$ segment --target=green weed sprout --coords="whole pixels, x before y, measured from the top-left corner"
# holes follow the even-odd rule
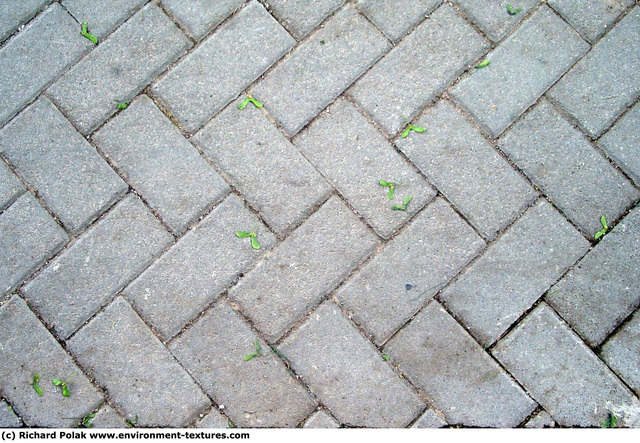
[[[509,4],[506,5],[507,11],[510,15],[515,15],[522,11],[522,8],[513,9],[513,7]]]
[[[398,186],[402,186],[402,184],[395,183],[389,182],[383,180],[379,180],[379,184],[384,187],[388,187],[389,188],[388,195],[388,199],[391,200],[393,199],[395,188]]]
[[[121,102],[117,100],[113,100],[115,101],[117,105],[117,109],[120,110],[126,109],[129,106],[130,102]]]
[[[36,391],[39,396],[43,396],[44,394],[42,389],[38,384],[40,376],[38,373],[35,373],[33,377],[33,381],[31,385],[35,391]]]
[[[607,418],[602,425],[602,428],[615,428],[617,423],[617,419],[616,415],[610,412]]]
[[[406,138],[409,134],[412,131],[416,131],[414,132],[420,133],[424,132],[426,130],[424,127],[420,127],[412,125],[410,121],[405,117],[403,116],[407,126],[404,132],[402,133],[401,138]]]
[[[71,374],[67,379],[63,381],[59,379],[53,379],[52,381],[53,385],[62,387],[62,395],[65,397],[70,397],[70,393],[68,387],[68,383],[71,378],[77,374],[77,372]]]
[[[403,202],[403,205],[399,206],[392,206],[392,210],[406,211],[407,206],[412,199],[412,196],[409,196],[405,198]]]
[[[132,427],[134,427],[138,422],[138,418],[139,418],[137,414],[136,414],[134,419],[128,419],[130,418],[125,419],[125,422]]]
[[[238,105],[238,109],[241,110],[245,109],[247,105],[248,105],[250,101],[251,103],[258,108],[262,108],[263,104],[252,97],[249,93],[246,98]]]
[[[250,360],[261,355],[262,353],[262,349],[258,339],[255,339],[254,343],[255,349],[256,347],[256,352],[252,353],[249,354],[244,357],[245,362]]]
[[[98,43],[98,39],[93,35],[88,32],[88,24],[85,20],[83,23],[82,21],[82,26],[81,35],[82,35],[88,39],[93,43],[96,44]]]
[[[480,69],[485,67],[489,65],[490,64],[490,60],[486,60],[481,63],[475,66],[476,69]]]
[[[595,234],[594,239],[596,240],[603,236],[608,230],[608,227],[605,214],[604,216],[603,214],[600,219],[603,229],[599,231]]]
[[[90,413],[83,417],[81,422],[78,426],[78,428],[90,428],[94,426],[91,422],[92,419],[96,417],[94,413]]]
[[[253,231],[249,232],[243,231],[238,231],[235,233],[238,238],[250,238],[253,249],[258,250],[260,249],[260,246],[257,240],[257,230],[258,226],[257,224]]]

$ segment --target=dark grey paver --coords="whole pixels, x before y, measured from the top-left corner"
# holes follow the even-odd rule
[[[510,3],[514,11],[519,8],[523,9],[518,14],[510,15],[506,7],[507,3],[503,0],[454,0],[463,11],[468,18],[472,21],[494,42],[498,42],[524,19],[530,11],[540,4],[540,0],[518,0]]]
[[[443,412],[448,422],[455,425],[490,427],[516,427],[535,409],[536,405],[525,393],[500,367],[437,302],[433,301],[385,346],[384,350],[415,385],[423,391],[432,402],[434,406]]]
[[[389,43],[378,30],[350,6],[346,6],[325,23],[324,27],[315,32],[267,75],[254,89],[254,96],[260,100],[290,136],[295,134],[323,109],[327,106],[389,49]]]
[[[217,30],[193,52],[153,85],[152,90],[167,106],[183,126],[190,132],[195,132],[217,112],[223,108],[294,45],[295,41],[257,1],[252,1],[241,11]]]
[[[170,346],[171,351],[199,382],[205,391],[220,405],[224,405],[224,410],[237,427],[293,427],[300,423],[315,408],[315,404],[300,382],[293,378],[280,358],[263,342],[228,304],[224,301],[212,308],[191,328],[175,340]],[[263,355],[245,362],[245,356],[256,351],[254,342],[258,338]]]
[[[94,141],[106,154],[133,186],[176,234],[180,235],[204,212],[222,199],[230,192],[230,188],[226,183],[147,96],[141,96],[122,113],[108,123],[93,136]]]
[[[305,423],[303,427],[309,429],[314,429],[323,428],[327,429],[332,428],[339,428],[340,424],[324,410],[319,410],[312,415]]]
[[[435,192],[426,180],[396,152],[386,139],[347,100],[339,100],[294,141],[304,154],[340,192],[378,233],[382,238],[388,238],[435,196]],[[393,202],[387,198],[388,189],[379,184],[380,180],[403,184],[396,188]],[[413,198],[405,211],[395,211],[390,208],[395,205],[402,205],[404,197],[413,196]]]
[[[211,404],[209,400],[183,368],[177,363],[173,357],[123,298],[118,297],[102,312],[98,315],[67,342],[68,349],[99,384],[106,389],[114,406],[123,411],[129,417],[138,416],[138,425],[145,427],[173,426],[182,427],[195,420],[197,416]]]
[[[575,118],[581,128],[594,138],[602,134],[613,122],[640,94],[640,52],[636,50],[640,43],[640,33],[637,29],[640,25],[640,7],[635,6],[607,35],[595,45],[588,55],[577,64],[550,92],[550,96]]]
[[[167,252],[125,289],[125,294],[132,302],[142,317],[153,326],[163,339],[168,339],[176,335],[186,323],[201,312],[228,286],[243,272],[263,256],[263,252],[269,250],[275,243],[275,237],[267,231],[263,224],[245,208],[242,202],[232,194]],[[258,225],[258,240],[261,246],[260,251],[253,250],[248,239],[240,239],[235,236],[235,231],[252,231]]]
[[[444,418],[443,418],[437,413],[433,409],[429,409],[410,427],[415,428],[441,428],[447,426],[448,424]]]
[[[110,405],[104,404],[100,409],[95,415],[95,416],[91,421],[92,427],[97,428],[124,428],[128,426],[125,421]]]
[[[0,428],[16,428],[22,426],[22,422],[9,405],[3,400],[0,403]]]
[[[213,2],[210,0],[162,0],[162,4],[187,31],[194,39],[199,40],[216,27],[243,4],[246,0],[217,0]]]
[[[474,70],[471,75],[458,83],[451,91],[452,96],[476,118],[489,132],[493,137],[497,137],[528,108],[589,49],[589,45],[571,28],[544,4],[532,17],[528,19],[511,35],[485,58],[491,62],[487,67]]]
[[[65,428],[75,425],[73,417],[83,417],[99,406],[104,400],[101,394],[93,386],[67,353],[46,329],[21,298],[16,296],[0,307],[0,351],[0,381],[4,395],[27,426]],[[52,384],[52,378],[66,379],[75,373],[68,383],[70,397],[63,397],[61,388]],[[35,373],[40,374],[39,385],[45,393],[40,397],[31,386]]]
[[[149,0],[64,0],[60,3],[81,23],[87,21],[89,32],[101,40],[111,32],[119,25],[126,20]]]
[[[128,101],[139,92],[192,45],[190,41],[158,7],[153,4],[149,4],[137,13],[70,70],[48,89],[47,93],[82,133],[88,134],[118,110],[116,101]]]
[[[493,349],[492,353],[524,386],[536,401],[562,426],[589,426],[600,427],[608,415],[606,404],[610,401],[617,405],[630,405],[637,401],[632,394],[577,336],[556,315],[544,302],[533,311]]]
[[[592,43],[598,40],[611,26],[616,19],[632,5],[634,4],[634,0],[580,0],[569,2],[561,0],[549,0],[547,4],[553,8],[579,32],[583,35],[585,39]]]
[[[424,406],[422,400],[405,382],[401,380],[371,343],[364,339],[350,322],[344,316],[336,305],[330,302],[323,302],[303,324],[284,340],[279,349],[285,357],[291,361],[294,369],[308,385],[313,393],[329,408],[340,422],[350,426],[381,427],[406,427],[420,412]]]
[[[27,297],[40,314],[62,338],[68,337],[106,303],[132,279],[154,260],[161,251],[171,243],[172,238],[139,199],[130,194],[60,256],[53,261],[34,279],[25,286],[24,291]]]
[[[488,43],[449,5],[445,4],[435,12],[366,74],[349,92],[364,110],[376,120],[388,134],[395,134],[407,124],[403,117],[409,118],[432,101],[461,74],[464,69],[488,48]]]
[[[278,19],[282,23],[289,29],[297,39],[302,39],[325,19],[329,15],[345,3],[345,0],[316,0],[312,2],[301,0],[267,0],[272,12]]]
[[[570,325],[589,343],[595,346],[601,343],[613,329],[640,305],[640,274],[638,270],[640,266],[640,209],[636,208],[633,212],[620,221],[613,231],[607,234],[593,250],[553,288],[547,296],[547,300]]]
[[[349,272],[353,269],[373,251],[376,245],[375,235],[369,232],[361,221],[339,198],[333,196],[300,227],[287,237],[274,252],[264,259],[228,293],[230,298],[243,306],[243,310],[270,341],[276,341],[303,316],[307,313],[347,276]]]
[[[25,23],[52,1],[50,0],[23,0],[19,1],[11,0],[2,0],[0,3],[0,43],[7,38],[23,24]]]
[[[430,205],[412,221],[411,225],[396,237],[357,274],[338,290],[336,297],[352,314],[355,321],[361,324],[372,335],[376,343],[382,343],[423,306],[469,262],[476,256],[485,245],[484,241],[460,218],[444,200],[439,199]]]
[[[4,161],[0,161],[0,211],[2,211],[11,204],[23,193],[25,189],[21,182],[6,164]]]
[[[262,214],[266,221],[277,233],[283,234],[307,218],[318,204],[325,200],[333,190],[325,180],[301,154],[278,130],[263,113],[251,104],[242,111],[237,108],[238,100],[216,117],[192,139],[204,152],[225,174],[256,210]]]
[[[425,174],[428,178],[485,237],[492,238],[520,214],[538,195],[533,189],[460,113],[448,101],[441,101],[434,107],[429,109],[415,124],[426,128],[425,133],[397,140],[396,144]]]
[[[637,130],[640,125],[640,104],[636,104],[630,111],[619,120],[613,128],[600,138],[598,144],[615,163],[629,175],[636,185],[640,186],[640,131]]]
[[[443,0],[358,0],[357,5],[360,10],[380,29],[393,41],[397,42],[427,15],[441,4]]]
[[[513,127],[499,142],[499,146],[511,159],[557,206],[561,211],[579,226],[588,237],[592,238],[601,228],[600,217],[605,214],[609,222],[617,220],[640,195],[636,189],[594,148],[586,137],[572,126],[548,101],[543,100]]]
[[[42,97],[18,116],[0,131],[0,149],[26,182],[34,186],[45,203],[69,230],[74,233],[81,231],[127,192],[128,186],[89,143],[80,135],[48,98]]]
[[[524,428],[555,428],[555,422],[553,419],[546,411],[542,410],[533,417],[525,424]]]
[[[601,355],[609,366],[620,375],[637,394],[640,394],[640,365],[638,365],[638,357],[640,354],[640,313],[636,312],[631,319],[602,346]]]
[[[195,426],[196,428],[213,429],[224,429],[229,428],[229,419],[223,415],[220,411],[215,408],[213,408],[207,415],[197,422]]]

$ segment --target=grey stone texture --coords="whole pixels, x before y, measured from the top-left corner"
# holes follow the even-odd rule
[[[303,153],[364,218],[382,238],[388,238],[411,218],[435,196],[435,192],[428,182],[396,152],[391,144],[359,112],[352,104],[345,100],[339,100],[333,105],[296,138],[295,143]],[[380,180],[402,184],[395,189],[393,202],[387,198],[388,188],[379,185]],[[403,204],[404,197],[413,196],[405,212],[392,210],[392,206]]]
[[[82,417],[94,410],[105,400],[68,354],[40,322],[24,301],[19,296],[14,296],[0,308],[0,381],[5,398],[13,405],[14,410],[29,427],[44,427],[67,428],[75,425],[74,417]],[[52,378],[68,380],[69,397],[63,397],[61,388],[52,384]],[[40,376],[38,384],[44,392],[40,397],[31,385],[37,372]]]
[[[241,11],[217,30],[196,49],[152,86],[152,92],[159,97],[188,132],[197,132],[212,116],[223,108],[290,49],[296,42],[257,1],[252,1]]]
[[[22,426],[22,422],[20,418],[16,415],[11,406],[7,404],[3,399],[0,403],[0,428],[17,428]]]
[[[397,140],[396,144],[427,177],[486,238],[492,239],[522,212],[538,195],[533,189],[462,115],[447,101],[442,100],[434,107],[427,110],[414,124],[426,128],[425,133]]]
[[[507,374],[436,301],[431,301],[410,323],[389,341],[383,350],[407,377],[411,381],[426,394],[434,406],[443,412],[448,422],[453,425],[484,427],[516,427],[535,409],[536,405],[525,393]]]
[[[26,182],[33,186],[48,207],[72,233],[76,234],[86,227],[127,192],[128,186],[113,170],[94,148],[80,135],[49,99],[42,97],[24,111],[0,131],[0,150]]]
[[[224,406],[224,411],[238,427],[294,427],[298,424],[315,409],[316,405],[304,388],[288,371],[282,360],[270,349],[229,305],[225,300],[213,307],[187,331],[170,344],[170,350],[220,407]],[[244,359],[248,354],[256,352],[254,340],[258,340],[262,350],[260,355],[247,361]]]
[[[254,96],[264,104],[266,108],[288,135],[293,136],[359,77],[389,49],[390,43],[364,17],[357,13],[351,5],[347,5],[310,36],[275,67],[254,89]]]
[[[60,2],[76,19],[79,23],[88,22],[88,32],[97,37],[99,41],[104,38],[145,4],[149,0],[64,0]]]
[[[453,98],[472,114],[478,121],[493,137],[497,137],[527,109],[579,59],[588,51],[589,45],[569,26],[543,4],[530,18],[486,57],[491,64],[481,69],[476,69],[470,75],[459,82],[451,91]]]
[[[196,428],[213,429],[224,429],[229,428],[229,419],[226,417],[218,410],[214,407],[210,412],[201,419],[197,421],[195,426]]]
[[[197,225],[123,291],[144,319],[166,340],[176,335],[188,321],[196,317],[245,271],[258,261],[275,243],[275,238],[254,215],[249,212],[238,198],[232,194]],[[252,231],[256,225],[261,248],[258,252],[251,247],[248,239],[240,239],[235,236],[235,231]]]
[[[265,220],[276,233],[284,234],[306,219],[318,205],[328,198],[333,189],[305,158],[278,130],[259,109],[250,104],[243,110],[239,110],[237,106],[242,101],[238,100],[213,119],[207,126],[192,138],[208,158],[221,169],[238,191],[242,193],[255,210],[261,213]]]
[[[98,46],[86,57],[67,72],[46,91],[49,96],[76,127],[84,134],[90,133],[117,111],[117,101],[124,102],[130,100],[190,47],[190,41],[158,7],[151,3],[143,8]],[[80,36],[81,40],[89,41]]]
[[[245,0],[216,0],[213,2],[210,0],[162,0],[162,5],[180,24],[189,34],[194,40],[200,40],[221,23],[236,10],[242,6]]]
[[[640,365],[638,365],[638,356],[640,356],[640,312],[636,311],[629,321],[608,340],[604,343],[600,354],[610,368],[620,375],[635,392],[640,395]]]
[[[599,139],[598,145],[621,169],[627,173],[637,186],[640,186],[640,131],[637,130],[640,125],[640,104],[637,104],[618,121],[612,129]]]
[[[533,398],[562,426],[600,427],[608,416],[607,401],[617,405],[632,405],[639,401],[632,394],[619,380],[574,333],[557,316],[544,302],[532,312],[493,349],[492,353],[528,391]]]
[[[99,410],[99,411],[95,413],[95,417],[91,421],[92,427],[101,429],[108,428],[126,428],[127,426],[125,421],[110,405],[104,404]]]
[[[565,0],[548,0],[547,4],[553,8],[579,32],[583,35],[586,40],[593,43],[599,39],[604,33],[610,29],[614,21],[631,6],[634,4],[634,0],[576,0],[569,2]]]
[[[0,0],[0,43],[6,39],[22,25],[28,21],[51,2],[51,0],[22,0],[18,1],[12,0]]]
[[[333,303],[327,301],[320,305],[302,325],[288,336],[279,347],[280,352],[291,361],[294,369],[308,384],[311,390],[333,413],[340,422],[349,426],[360,426],[381,428],[407,426],[420,412],[424,407],[422,400],[393,370],[382,358],[380,354],[370,342],[365,339]]]
[[[165,426],[184,427],[191,422],[212,403],[207,397],[123,298],[118,296],[105,310],[101,312],[67,342],[68,348],[78,361],[107,392],[115,407],[122,411],[129,417],[138,416],[137,425],[145,427],[154,427]]]
[[[345,3],[345,0],[315,0],[312,2],[305,0],[267,0],[271,13],[298,39],[302,39],[310,32],[319,25],[332,13]]]
[[[10,205],[24,192],[25,188],[20,181],[7,165],[5,162],[0,160],[0,211],[2,211]]]
[[[452,284],[440,294],[445,304],[467,327],[483,346],[489,346],[565,273],[571,266],[585,254],[590,245],[546,200],[541,199],[519,219],[476,261]]]
[[[30,302],[45,320],[63,338],[67,338],[123,288],[130,281],[149,265],[173,240],[171,236],[137,197],[130,194],[114,208],[24,287],[24,292]]]
[[[449,4],[444,4],[431,15],[429,19],[424,21],[405,39],[392,50],[350,89],[349,93],[358,103],[390,136],[405,128],[406,123],[405,118],[410,119],[425,106],[434,101],[462,72],[471,63],[488,49],[488,44]]]
[[[358,0],[357,6],[377,27],[383,31],[386,36],[396,43],[416,25],[441,4],[443,0]]]
[[[537,6],[541,3],[539,0],[519,0],[511,2],[512,10],[523,9],[515,15],[510,15],[506,7],[507,3],[503,0],[454,0],[468,18],[482,30],[492,41],[497,42],[501,40],[515,27]]]
[[[322,428],[326,429],[335,428],[339,428],[340,424],[324,410],[319,410],[314,413],[310,418],[308,418],[303,427],[309,429],[315,429]]]
[[[546,411],[542,410],[535,415],[526,423],[524,427],[533,429],[546,428],[554,428],[556,424],[552,417]]]
[[[448,424],[444,418],[443,418],[437,413],[433,409],[429,409],[410,427],[419,429],[428,428],[441,428],[447,426]]]

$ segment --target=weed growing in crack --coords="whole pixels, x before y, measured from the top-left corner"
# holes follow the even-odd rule
[[[254,343],[255,349],[256,347],[256,352],[252,353],[249,354],[244,357],[244,362],[249,361],[254,358],[262,355],[262,349],[258,339],[255,339]]]
[[[81,35],[90,40],[93,44],[98,44],[98,39],[93,35],[88,32],[88,24],[85,20],[83,23],[82,21],[82,26]]]
[[[597,240],[601,237],[608,231],[608,227],[606,217],[605,215],[602,215],[600,219],[601,224],[603,228],[603,229],[599,231],[594,235],[594,239]]]
[[[238,109],[241,110],[245,109],[247,105],[251,102],[254,106],[258,108],[262,108],[263,104],[252,97],[249,93],[246,98],[238,105]]]
[[[426,129],[423,127],[416,126],[412,125],[410,121],[405,117],[403,116],[407,126],[403,133],[402,132],[401,138],[406,138],[412,130],[413,131],[419,133],[423,133]]]

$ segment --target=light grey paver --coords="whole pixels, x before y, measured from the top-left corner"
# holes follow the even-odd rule
[[[403,128],[406,123],[403,117],[410,118],[421,109],[432,101],[461,74],[464,69],[488,48],[488,43],[449,5],[445,4],[420,25],[382,60],[373,67],[349,92],[362,108],[378,122],[387,133],[393,135]]]
[[[621,376],[636,393],[640,394],[640,365],[638,365],[638,356],[640,356],[640,312],[636,312],[628,322],[611,338],[602,346],[601,355],[609,366]]]
[[[221,169],[255,209],[260,212],[270,226],[279,234],[283,234],[307,218],[318,204],[327,199],[333,189],[325,180],[288,140],[277,129],[262,112],[251,104],[242,111],[237,108],[238,100],[217,116],[201,131],[192,139],[214,163]]]
[[[559,282],[547,296],[548,303],[590,344],[594,346],[600,344],[617,325],[640,305],[640,274],[638,270],[640,266],[640,209],[636,208],[633,212],[620,221],[618,225],[573,269]]]
[[[629,175],[636,185],[640,186],[640,131],[637,130],[640,126],[640,104],[636,104],[630,111],[619,120],[613,128],[600,138],[598,144],[615,163]]]
[[[167,252],[125,289],[125,294],[132,302],[142,317],[158,331],[162,339],[168,339],[176,335],[186,323],[201,312],[228,286],[243,272],[262,257],[264,251],[269,250],[275,243],[275,237],[269,233],[259,220],[247,210],[237,197],[231,195]],[[253,250],[248,239],[240,239],[235,236],[235,231],[251,231],[258,224],[258,240],[261,246],[260,251]]]
[[[375,342],[379,344],[383,342],[423,306],[469,262],[478,254],[485,245],[484,241],[460,218],[444,200],[439,199],[430,205],[412,221],[411,225],[395,238],[357,274],[338,290],[336,297],[353,315],[354,320],[372,334]]]
[[[593,47],[589,54],[576,65],[550,92],[550,96],[555,100],[570,114],[576,119],[581,128],[594,138],[602,134],[613,122],[640,94],[640,52],[636,50],[640,45],[640,7],[635,6],[608,34]]]
[[[195,426],[196,428],[215,429],[225,429],[230,427],[228,418],[223,415],[220,411],[215,408],[213,408],[206,416],[197,422]]]
[[[303,316],[307,313],[347,276],[349,272],[353,269],[373,251],[376,245],[376,238],[357,217],[339,198],[333,196],[301,226],[284,240],[275,251],[264,259],[228,293],[230,298],[243,306],[243,310],[270,341],[276,341]]]
[[[633,395],[595,355],[556,315],[544,302],[531,313],[495,347],[492,353],[524,386],[533,397],[561,426],[591,426],[600,427],[608,415],[607,402],[612,402],[616,405],[630,405],[638,401]]]
[[[396,152],[386,139],[347,100],[339,100],[297,138],[295,143],[305,155],[340,192],[378,233],[382,238],[388,238],[435,196],[435,192],[426,180]],[[379,179],[404,185],[396,188],[393,202],[387,198],[388,189],[379,185]],[[394,211],[390,207],[403,204],[403,199],[409,196],[413,197],[405,211]]]
[[[330,302],[323,302],[303,324],[284,340],[279,349],[285,357],[291,361],[294,369],[308,385],[313,393],[329,408],[340,422],[350,426],[383,427],[406,427],[420,412],[425,406],[418,396],[390,367],[371,343],[364,339],[342,314],[337,306]]]
[[[194,39],[198,40],[202,39],[205,35],[221,23],[244,3],[246,0],[216,0],[213,2],[210,0],[162,0],[162,4],[188,32]]]
[[[294,135],[323,109],[327,106],[389,49],[389,43],[379,31],[349,5],[341,10],[325,23],[324,27],[315,32],[267,75],[254,89],[254,96],[260,100],[290,136]]]
[[[295,41],[257,1],[253,1],[227,22],[153,86],[152,90],[167,106],[185,128],[190,132],[194,132],[201,128],[214,114],[223,108],[294,45]]]
[[[538,413],[525,424],[524,428],[555,428],[555,422],[553,419],[546,411],[543,410]]]
[[[415,428],[441,428],[447,426],[448,424],[445,420],[432,409],[429,409],[410,427]]]
[[[256,335],[237,313],[233,311],[225,300],[212,308],[191,328],[171,343],[170,350],[198,381],[208,394],[220,405],[224,405],[224,411],[230,417],[234,424],[240,427],[295,427],[315,408],[315,404],[302,385],[290,375],[281,359],[262,341],[258,339],[262,350],[262,355],[245,362],[245,356],[256,351],[254,343]]]
[[[174,426],[183,427],[195,420],[196,416],[212,404],[183,368],[176,361],[123,298],[118,297],[102,312],[68,341],[67,345],[70,351],[98,383],[106,389],[113,404],[129,416],[139,416],[138,425],[146,427]]]
[[[101,40],[144,5],[149,0],[62,0],[63,6],[81,23],[86,21],[88,24],[88,31]]]
[[[499,146],[511,159],[542,191],[546,193],[562,212],[581,228],[586,235],[591,238],[601,229],[600,217],[605,214],[609,223],[619,218],[640,194],[591,144],[587,138],[577,130],[546,100],[542,100],[539,104],[513,127],[499,142]]]
[[[48,98],[42,97],[18,116],[0,131],[0,149],[27,183],[35,187],[38,193],[50,209],[73,234],[82,230],[127,192],[128,186],[89,143],[80,135]]]
[[[514,11],[521,7],[522,11],[514,15],[510,15],[506,7],[507,3],[503,0],[454,0],[460,7],[471,21],[475,23],[492,41],[497,42],[500,40],[522,21],[533,8],[540,4],[539,0],[515,0],[510,3]]]
[[[324,410],[319,410],[312,415],[305,423],[303,427],[309,429],[314,429],[323,428],[327,429],[332,428],[339,428],[340,424]]]
[[[544,4],[536,13],[486,57],[491,64],[481,69],[477,69],[468,77],[459,82],[451,91],[452,96],[468,110],[493,137],[497,137],[550,87],[589,49],[589,45],[571,28]]]
[[[12,290],[49,258],[59,251],[70,238],[31,194],[26,193],[20,197],[0,215],[0,281],[2,285],[0,289],[0,296]]]
[[[50,0],[22,0],[18,1],[12,0],[2,0],[0,3],[0,43],[7,38],[23,24],[25,23],[38,13],[42,9],[52,1]]]
[[[154,260],[161,251],[171,243],[172,238],[139,199],[130,194],[60,256],[53,261],[34,279],[25,286],[24,291],[27,297],[40,314],[54,329],[61,337],[66,338],[70,335],[106,303],[132,279]]]
[[[427,15],[441,4],[443,0],[359,0],[357,4],[360,10],[380,29],[393,41],[397,42]]]
[[[20,419],[10,407],[3,399],[0,403],[0,428],[14,428],[21,427],[22,423]]]
[[[109,122],[94,135],[93,139],[133,186],[176,234],[180,235],[204,212],[222,199],[231,191],[227,184],[154,104],[151,99],[144,95],[135,101],[122,113]]]
[[[548,4],[552,7],[579,32],[583,35],[585,39],[592,43],[599,39],[611,26],[616,19],[630,6],[634,4],[634,0],[576,0],[569,2],[565,0],[549,0]]]
[[[137,13],[70,70],[48,89],[47,93],[82,133],[88,134],[118,110],[116,101],[128,101],[139,92],[192,45],[190,41],[156,5],[149,4]]]
[[[24,191],[24,187],[16,176],[4,162],[0,160],[0,211],[2,211],[16,200]]]
[[[77,366],[72,359],[46,329],[21,298],[16,296],[0,307],[0,344],[0,381],[4,395],[27,426],[65,428],[75,425],[74,417],[83,417],[99,406],[104,400],[102,396]],[[66,379],[75,373],[68,383],[69,397],[62,397],[61,388],[52,384],[52,378]],[[31,386],[35,373],[40,374],[39,385],[45,393],[40,397]]]
[[[489,346],[537,300],[571,266],[588,250],[589,244],[546,200],[541,199],[533,206],[476,261],[472,264],[458,280],[443,291],[440,297],[456,317],[460,318],[482,345]]]
[[[522,212],[538,195],[533,189],[460,113],[448,102],[443,100],[424,114],[415,124],[426,128],[425,133],[397,140],[396,144],[424,173],[427,177],[485,237],[490,239],[494,237]]]
[[[91,422],[94,428],[123,428],[127,427],[126,423],[123,418],[119,416],[115,410],[109,405],[105,404],[100,409],[95,415]]]
[[[345,0],[315,0],[311,2],[303,0],[268,0],[268,3],[273,13],[278,19],[282,23],[290,30],[296,38],[302,39],[325,19],[329,15],[345,3]]]
[[[385,346],[384,350],[413,383],[424,392],[436,408],[443,412],[448,422],[454,425],[489,427],[516,427],[535,409],[536,405],[524,392],[483,350],[455,320],[436,301],[431,301],[423,311]]]

